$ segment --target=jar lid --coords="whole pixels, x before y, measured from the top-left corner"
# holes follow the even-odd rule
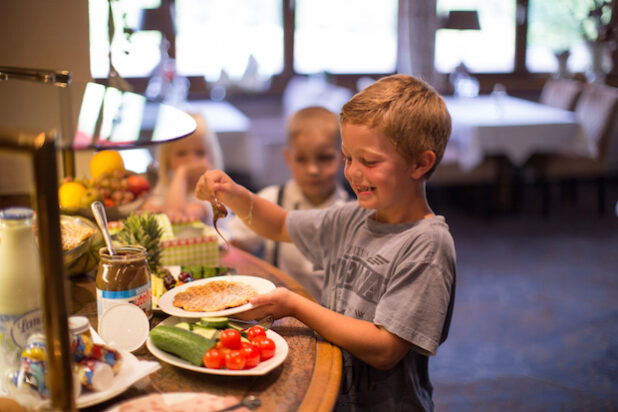
[[[33,216],[33,211],[31,208],[23,207],[11,207],[0,210],[0,218],[7,220],[16,220],[31,219]]]
[[[148,317],[140,307],[130,303],[119,303],[107,309],[103,314],[100,321],[98,331],[99,334],[107,344],[132,352],[140,348],[144,343],[148,336],[150,328]]]
[[[89,330],[90,323],[87,317],[83,316],[79,316],[75,315],[69,317],[68,322],[69,330],[71,334],[80,334],[85,332]]]

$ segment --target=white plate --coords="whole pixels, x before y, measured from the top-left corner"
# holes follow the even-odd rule
[[[77,408],[84,408],[101,403],[114,397],[124,392],[136,382],[150,374],[160,369],[160,363],[155,361],[141,361],[128,351],[116,349],[120,351],[121,359],[121,366],[119,371],[114,377],[112,384],[109,388],[103,391],[93,392],[83,390],[76,400],[76,404]],[[93,337],[93,341],[97,343],[104,343],[98,335],[92,328],[90,330]]]
[[[275,332],[269,329],[266,332],[268,338],[272,339],[275,344],[276,348],[273,358],[267,360],[259,363],[255,368],[240,370],[215,369],[197,366],[174,355],[161,350],[154,346],[150,338],[147,339],[147,347],[153,355],[162,361],[181,368],[208,374],[239,376],[243,376],[264,375],[283,363],[289,352],[289,347],[285,339]],[[160,323],[160,325],[172,326],[179,322],[192,320],[175,317],[169,317]]]
[[[201,392],[197,393],[193,392],[171,392],[169,393],[154,393],[127,400],[108,409],[104,412],[119,412],[124,407],[135,402],[146,402],[157,398],[161,396],[163,401],[167,407],[173,407],[179,403],[194,399],[199,399],[197,401],[208,402],[208,406],[217,408],[217,410],[224,408],[226,397],[209,394],[206,392]],[[142,403],[142,407],[146,406],[146,403]]]
[[[196,280],[171,289],[162,295],[159,301],[159,308],[164,312],[170,315],[175,316],[191,318],[208,317],[225,316],[246,311],[254,307],[249,303],[235,307],[218,311],[206,312],[193,312],[182,309],[173,305],[173,301],[176,294],[185,290],[189,287],[202,285],[209,282],[220,280],[243,282],[254,287],[258,294],[263,294],[272,291],[277,287],[270,281],[261,277],[241,275],[226,275]]]

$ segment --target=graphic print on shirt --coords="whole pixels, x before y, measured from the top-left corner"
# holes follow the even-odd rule
[[[390,263],[383,256],[377,255],[368,258],[366,251],[360,246],[349,246],[345,254],[339,258],[335,266],[338,271],[333,275],[336,280],[336,302],[346,302],[345,312],[341,312],[359,319],[372,320],[375,309],[385,287],[384,270],[378,271],[373,266]]]

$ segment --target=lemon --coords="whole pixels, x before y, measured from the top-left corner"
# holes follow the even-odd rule
[[[82,195],[86,192],[86,188],[82,184],[75,182],[63,182],[59,188],[58,194],[60,206],[64,208],[77,208],[80,206],[80,202]]]
[[[92,178],[96,179],[100,176],[105,173],[111,174],[114,170],[124,170],[124,163],[122,157],[117,151],[111,150],[105,150],[96,153],[91,159],[89,165]]]

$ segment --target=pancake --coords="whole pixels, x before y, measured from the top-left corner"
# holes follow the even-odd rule
[[[248,303],[251,297],[257,295],[256,290],[251,286],[245,283],[232,281],[218,280],[213,281],[197,286],[192,286],[174,296],[173,305],[187,311],[196,312],[210,312],[222,310],[239,306]]]

